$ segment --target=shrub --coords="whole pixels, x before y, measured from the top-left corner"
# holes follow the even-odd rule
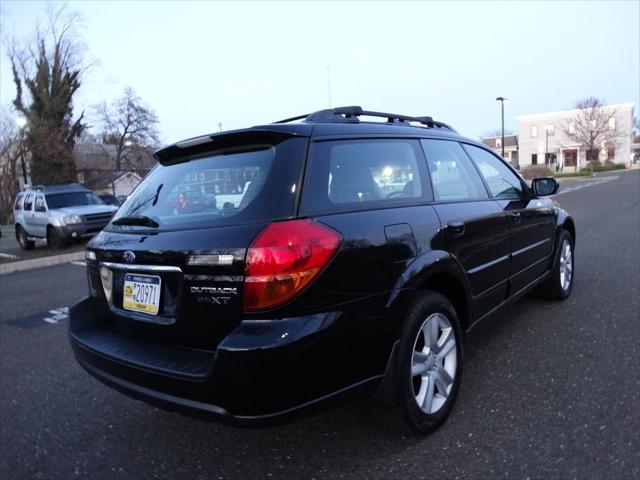
[[[521,172],[522,176],[527,180],[530,180],[536,178],[544,177],[548,177],[552,176],[552,170],[547,167],[548,166],[542,165],[533,165],[535,166],[530,166],[522,169]]]
[[[621,170],[625,168],[625,165],[608,161],[603,164],[594,163],[593,168],[593,172],[604,172],[617,170]],[[582,172],[590,172],[591,170],[590,165],[581,169]]]

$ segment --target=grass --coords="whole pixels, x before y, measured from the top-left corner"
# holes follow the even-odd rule
[[[590,176],[590,172],[588,171],[578,171],[580,172],[562,173],[557,173],[553,174],[554,179],[555,178],[562,178],[579,177],[583,177]]]

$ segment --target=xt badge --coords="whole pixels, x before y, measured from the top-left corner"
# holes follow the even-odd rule
[[[231,299],[230,295],[237,295],[237,288],[233,287],[223,287],[225,288],[218,287],[196,286],[191,286],[190,291],[192,294],[197,295],[197,301],[199,302],[220,305],[227,305]]]

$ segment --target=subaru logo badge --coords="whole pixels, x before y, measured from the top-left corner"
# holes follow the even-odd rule
[[[131,251],[125,251],[123,254],[123,258],[125,262],[129,263],[133,263],[134,262],[136,258],[134,253]]]

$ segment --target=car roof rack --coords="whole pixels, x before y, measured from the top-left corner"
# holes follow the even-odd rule
[[[310,123],[360,123],[359,116],[364,116],[386,118],[388,123],[410,126],[412,122],[424,125],[428,128],[443,128],[453,132],[458,133],[455,129],[445,123],[433,120],[432,116],[422,116],[418,117],[389,113],[363,110],[361,106],[347,106],[317,111],[309,114],[296,116],[275,122],[277,124],[287,123],[299,120],[303,120]]]
[[[26,185],[22,188],[24,192],[49,193],[58,193],[80,191],[87,191],[87,188],[77,183],[70,183],[68,184],[30,185]]]

